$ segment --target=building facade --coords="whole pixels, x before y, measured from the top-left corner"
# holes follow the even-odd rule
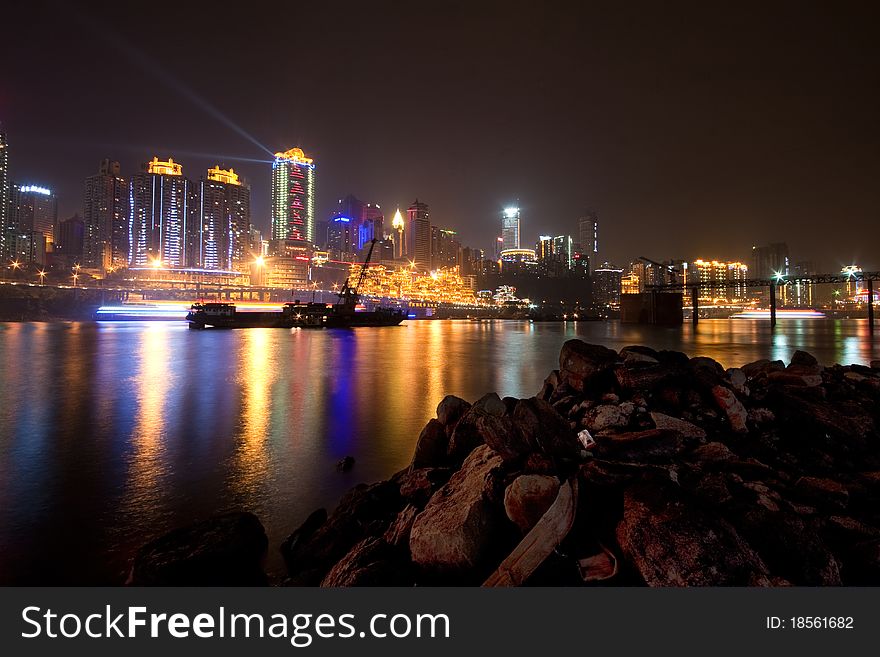
[[[314,244],[316,237],[315,214],[315,165],[313,159],[306,157],[303,151],[297,147],[287,151],[276,153],[273,163],[271,224],[273,240],[289,239],[303,241]]]
[[[521,245],[521,220],[520,209],[517,207],[507,207],[502,211],[501,220],[501,251],[516,249],[520,249]]]
[[[599,242],[599,227],[598,214],[593,210],[586,212],[586,215],[578,219],[578,241],[582,258],[586,256],[589,260],[598,264]]]
[[[200,180],[199,193],[199,243],[198,266],[208,269],[217,269],[231,271],[245,271],[249,265],[251,248],[249,243],[250,225],[250,188],[233,169],[225,169],[215,166],[207,171],[207,175]]]
[[[593,275],[593,294],[594,304],[600,308],[615,309],[620,307],[620,297],[622,290],[622,285],[623,269],[614,266],[606,262],[594,270]]]
[[[129,188],[129,239],[130,249],[129,262],[130,266],[181,267],[192,267],[198,265],[199,242],[198,217],[196,210],[197,193],[194,186],[182,173],[182,166],[171,159],[163,162],[154,157],[152,161],[145,163],[142,171],[132,176]]]
[[[58,207],[57,198],[51,189],[35,185],[26,185],[12,184],[11,189],[11,203],[8,211],[10,216],[7,234],[10,259],[24,263],[46,264],[46,254],[52,252],[54,241],[54,234]]]
[[[411,259],[419,271],[428,271],[431,266],[431,228],[428,205],[417,200],[407,209],[407,221],[405,233],[407,244],[407,257]]]
[[[0,257],[4,264],[11,254],[9,248],[8,241],[10,238],[11,220],[10,203],[11,205],[10,190],[9,157],[9,150],[6,133],[0,128]]]
[[[84,227],[83,266],[106,271],[124,267],[129,260],[129,189],[125,179],[121,176],[119,163],[105,158],[100,165],[98,173],[86,179],[85,188],[83,221]]]

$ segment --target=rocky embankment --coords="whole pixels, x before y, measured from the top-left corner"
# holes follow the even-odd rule
[[[474,403],[447,396],[419,437],[411,465],[387,481],[353,488],[332,513],[317,510],[280,546],[290,574],[284,584],[333,586],[388,585],[688,585],[808,586],[880,584],[880,364],[822,367],[807,352],[794,352],[790,363],[763,360],[725,371],[715,360],[633,345],[618,352],[572,339],[562,347],[559,370],[552,372],[535,398],[517,399],[488,394]],[[234,583],[261,582],[252,548],[261,543],[254,522],[225,519],[227,527],[245,526],[254,536],[231,535],[224,542],[211,530],[207,547],[181,529],[188,547],[165,537],[145,547],[135,561],[132,584],[168,583],[162,574],[193,558],[213,572],[240,572]]]

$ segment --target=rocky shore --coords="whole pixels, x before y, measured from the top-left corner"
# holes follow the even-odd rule
[[[559,365],[532,399],[500,398],[493,392],[472,403],[452,396],[444,398],[418,439],[411,465],[388,480],[351,489],[332,513],[317,509],[280,547],[289,572],[284,585],[361,586],[466,585],[832,586],[880,585],[880,364],[821,367],[811,355],[797,350],[789,362],[763,360],[726,370],[713,359],[635,346],[617,351],[571,339],[561,349]],[[260,560],[266,549],[265,533],[254,515],[235,514],[173,532],[142,548],[132,570],[130,584],[265,584]]]

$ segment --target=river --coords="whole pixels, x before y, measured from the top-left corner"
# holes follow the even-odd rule
[[[785,320],[772,333],[767,322],[744,320],[703,320],[698,327],[663,328],[606,322],[555,323],[442,321],[411,321],[393,328],[318,331],[266,329],[230,331],[191,331],[177,323],[0,323],[0,584],[122,584],[136,546],[176,526],[226,510],[247,509],[260,516],[270,537],[269,571],[276,577],[283,571],[277,545],[317,506],[333,507],[345,490],[358,483],[383,479],[407,465],[417,436],[445,393],[472,400],[489,391],[517,397],[534,396],[546,375],[558,365],[559,348],[572,336],[616,348],[635,343],[712,357],[729,367],[761,358],[788,360],[795,348],[810,351],[823,363],[867,363],[880,357],[880,344],[871,341],[865,320]],[[335,462],[350,454],[356,461],[351,472],[337,472]]]

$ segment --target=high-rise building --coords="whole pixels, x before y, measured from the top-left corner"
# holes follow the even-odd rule
[[[10,256],[13,260],[46,264],[46,254],[52,250],[54,241],[54,229],[57,218],[57,197],[50,189],[35,185],[25,185],[13,184],[11,190],[11,202],[9,212],[11,216],[10,228],[8,232]]]
[[[84,248],[84,220],[76,214],[68,219],[60,221],[57,226],[54,254],[64,259],[68,265],[82,264]]]
[[[757,279],[764,279],[768,280],[778,275],[786,276],[790,274],[789,248],[785,242],[773,243],[763,246],[752,246],[752,275]]]
[[[312,158],[308,158],[300,148],[293,148],[287,151],[276,153],[273,163],[272,186],[272,202],[271,219],[273,240],[288,239],[303,241],[314,244],[316,238],[315,225],[315,165]]]
[[[431,226],[431,269],[435,270],[443,268],[449,268],[460,266],[461,262],[461,244],[457,237],[456,232],[448,229],[444,229],[437,226]]]
[[[578,236],[582,257],[586,256],[594,262],[598,263],[599,243],[599,230],[598,215],[595,211],[591,210],[578,219]]]
[[[695,281],[700,284],[699,299],[707,302],[732,301],[740,301],[747,298],[748,292],[745,283],[748,278],[749,270],[747,265],[737,262],[707,261],[699,259],[692,263]]]
[[[152,161],[145,163],[142,171],[131,176],[129,196],[130,209],[129,240],[130,250],[129,263],[133,266],[189,267],[197,265],[199,247],[198,216],[195,206],[196,195],[194,186],[182,173],[182,166],[171,159],[162,162],[155,156]]]
[[[9,149],[6,134],[0,127],[0,260],[5,261],[10,255],[8,242],[11,237],[7,234],[11,231],[11,218],[10,205],[11,203],[10,194],[9,161]]]
[[[98,173],[86,179],[83,216],[84,228],[83,265],[88,268],[99,268],[105,271],[125,267],[129,259],[129,190],[125,180],[120,174],[120,164],[105,158],[100,165]]]
[[[600,308],[618,308],[620,304],[620,297],[622,289],[623,268],[614,267],[607,261],[593,271],[593,293],[594,303]]]
[[[543,276],[558,277],[566,276],[572,270],[573,256],[573,239],[569,236],[540,236],[536,248],[538,263],[538,270]]]
[[[521,220],[520,211],[518,207],[511,206],[504,209],[501,215],[501,250],[520,249],[520,224]]]
[[[415,264],[415,268],[421,271],[428,271],[431,266],[431,227],[427,204],[419,202],[417,198],[407,211],[407,224],[405,233],[407,244],[407,255]]]
[[[233,169],[225,169],[215,166],[207,171],[207,175],[200,180],[199,209],[199,244],[198,265],[207,269],[234,270],[246,271],[250,263],[249,233],[250,229],[250,188]]]
[[[384,216],[380,206],[378,204],[368,203],[363,206],[360,221],[358,243],[358,248],[362,249],[371,242],[372,239],[381,240],[385,239],[384,228]]]
[[[330,219],[328,226],[327,245],[328,249],[332,251],[334,259],[345,261],[354,261],[358,250],[359,236],[359,221],[355,218],[338,211]]]

